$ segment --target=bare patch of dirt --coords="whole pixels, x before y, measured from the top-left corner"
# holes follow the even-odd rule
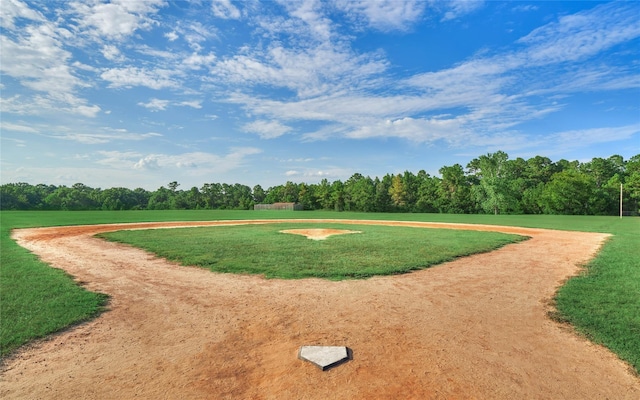
[[[640,380],[612,353],[579,337],[546,317],[548,302],[562,282],[593,256],[607,235],[506,227],[405,222],[310,220],[306,223],[331,222],[501,231],[532,236],[530,240],[421,271],[395,276],[335,282],[316,279],[292,280],[266,280],[260,277],[213,273],[199,268],[180,267],[137,249],[91,237],[96,233],[113,230],[212,225],[283,222],[265,220],[188,223],[136,224],[46,228],[14,231],[16,240],[56,268],[64,269],[89,289],[111,295],[110,309],[97,319],[24,349],[4,364],[0,384],[1,399],[77,398],[90,399],[138,398],[225,399],[322,399],[535,398],[539,399],[640,398]],[[296,358],[301,345],[348,346],[353,352],[351,361],[325,372]]]
[[[335,235],[352,234],[357,233],[361,233],[361,231],[357,231],[337,229],[324,229],[298,229],[280,230],[281,233],[301,235],[306,237],[312,240],[324,240],[331,236]]]

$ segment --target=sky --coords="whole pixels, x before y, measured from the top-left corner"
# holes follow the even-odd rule
[[[123,187],[154,190],[176,180],[182,190],[214,183],[272,186],[293,182],[345,181],[355,173],[372,177],[423,170],[438,177],[440,167],[467,163],[478,156],[502,150],[512,159],[545,156],[555,161],[562,159],[583,161],[618,154],[627,159],[640,152],[640,2],[439,1],[361,0],[300,1],[206,0],[199,1],[133,0],[33,1],[1,0],[0,5],[0,151],[0,182],[63,185],[81,183],[96,188]]]

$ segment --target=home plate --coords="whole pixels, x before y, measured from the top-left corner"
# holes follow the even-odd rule
[[[301,346],[298,357],[303,360],[309,361],[317,366],[324,371],[349,359],[348,351],[347,347],[339,346]]]

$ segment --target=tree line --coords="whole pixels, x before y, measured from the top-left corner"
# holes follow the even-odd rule
[[[554,162],[546,157],[536,156],[526,160],[522,158],[510,159],[504,151],[498,151],[475,158],[464,167],[459,164],[439,168],[440,176],[432,176],[423,170],[416,173],[387,174],[381,178],[373,178],[357,173],[344,182],[323,180],[316,184],[296,183],[291,182],[263,189],[259,184],[252,188],[241,184],[209,183],[186,190],[179,189],[179,183],[175,181],[154,191],[119,187],[104,189],[94,188],[78,183],[70,187],[41,184],[9,183],[0,186],[0,210],[106,210],[221,209],[252,209],[255,203],[300,202],[306,210],[322,210],[376,212],[479,213],[504,214],[562,214],[585,215],[617,215],[620,210],[619,205],[621,185],[625,214],[638,215],[640,199],[640,153],[625,161],[622,156],[614,155],[608,158],[595,158],[587,162],[561,160]]]

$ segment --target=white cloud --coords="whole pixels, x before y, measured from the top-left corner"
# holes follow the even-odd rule
[[[262,151],[260,149],[249,147],[244,148],[233,148],[226,154],[220,155],[203,152],[193,152],[174,155],[162,154],[152,154],[141,157],[132,154],[130,158],[138,158],[138,160],[132,164],[132,168],[137,169],[151,170],[170,169],[193,169],[195,173],[203,175],[210,174],[214,171],[219,172],[229,171],[237,168],[244,164],[244,159],[248,156],[258,154]]]
[[[615,45],[637,38],[640,34],[640,22],[635,4],[615,2],[601,5],[592,9],[579,13],[562,17],[556,22],[550,23],[534,30],[526,36],[520,39],[519,43],[529,46],[525,54],[527,63],[537,65],[580,60],[598,53]]]
[[[388,63],[377,54],[358,55],[351,52],[347,49],[322,45],[318,47],[306,49],[291,49],[280,47],[274,47],[265,54],[239,55],[218,63],[214,72],[223,78],[232,82],[257,85],[264,85],[288,88],[294,91],[300,97],[311,97],[350,88],[354,89],[361,85],[370,83],[373,78],[386,70]]]
[[[63,49],[57,29],[53,24],[47,23],[37,26],[31,25],[23,29],[15,41],[4,35],[0,36],[1,57],[0,68],[2,72],[19,80],[22,84],[35,90],[53,93],[61,92],[70,93],[78,86],[84,86],[83,82],[73,75],[70,67],[66,62],[71,59],[71,53]]]
[[[16,95],[9,97],[0,97],[0,106],[3,112],[12,114],[23,115],[49,115],[52,113],[62,113],[79,114],[94,118],[100,110],[100,106],[87,106],[84,100],[71,95],[59,93],[55,96],[43,95],[26,96]]]
[[[160,168],[158,159],[159,160],[162,156],[154,155],[149,155],[142,158],[137,162],[133,166],[134,169],[138,169],[149,170],[147,169],[155,170]]]
[[[59,131],[56,133],[41,134],[44,136],[60,140],[72,141],[84,144],[88,144],[92,145],[97,144],[104,144],[116,141],[139,141],[162,136],[161,134],[153,132],[145,133],[142,134],[130,132],[125,129],[99,128],[93,129],[91,133],[84,133],[72,131],[68,128],[49,128],[50,131]]]
[[[403,31],[408,30],[412,24],[419,20],[424,13],[426,2],[419,0],[404,1],[390,0],[373,1],[363,0],[338,0],[335,5],[347,14],[351,19],[358,21],[364,19],[369,26],[384,31],[398,30]]]
[[[296,2],[285,1],[281,2],[285,7],[291,17],[299,20],[303,25],[294,24],[290,27],[296,30],[295,34],[306,36],[306,40],[318,41],[326,44],[331,38],[332,34],[332,22],[322,14],[323,4],[317,0],[304,0]]]
[[[77,114],[82,115],[86,117],[95,117],[101,110],[100,106],[95,105],[91,106],[83,105],[78,105],[72,108],[74,114]]]
[[[106,59],[110,61],[122,61],[125,59],[118,48],[116,46],[112,45],[104,45],[101,51],[101,52]]]
[[[129,88],[136,86],[142,86],[157,90],[165,88],[173,88],[178,87],[178,82],[172,79],[176,72],[165,69],[161,69],[149,70],[144,68],[134,67],[127,67],[123,68],[116,68],[108,69],[99,76],[103,79],[110,82],[109,87],[116,88],[122,87]]]
[[[290,127],[284,125],[277,121],[271,121],[259,120],[244,125],[243,130],[247,132],[254,133],[258,134],[262,139],[271,139],[279,137],[291,131]]]
[[[0,121],[0,130],[5,130],[17,132],[33,133],[37,133],[40,131],[31,126],[19,124],[16,124],[4,121]]]
[[[93,68],[77,61],[72,62],[72,53],[64,48],[72,36],[68,30],[44,19],[39,12],[31,10],[23,3],[12,1],[2,3],[4,7],[8,7],[10,15],[35,21],[12,32],[12,36],[0,34],[0,72],[14,78],[24,87],[29,89],[33,92],[22,98],[16,96],[3,100],[4,111],[21,114],[43,114],[53,110],[93,117],[101,110],[98,105],[89,105],[86,100],[76,94],[78,90],[90,86],[76,75],[78,70],[93,72]],[[7,27],[13,27],[13,21]],[[32,93],[39,92],[44,94]]]
[[[588,129],[572,130],[555,133],[549,136],[549,140],[555,142],[560,146],[565,149],[569,147],[574,148],[585,147],[594,144],[611,142],[629,139],[636,135],[640,134],[640,124],[633,124],[624,126],[614,127],[592,128]]]
[[[148,109],[153,112],[160,111],[162,111],[166,109],[170,102],[169,100],[163,100],[155,98],[153,98],[147,103],[140,102],[137,104]]]
[[[44,22],[45,20],[44,16],[39,11],[31,9],[27,4],[19,0],[3,0],[0,4],[0,23],[3,28],[13,30],[15,27],[14,20],[22,18],[34,21]]]
[[[190,107],[196,109],[201,109],[202,107],[201,100],[194,100],[190,101],[184,101],[176,103],[177,106],[185,106]]]
[[[78,2],[74,2],[70,4],[73,14],[78,15],[75,20],[79,27],[84,28],[86,32],[94,35],[118,40],[131,35],[137,30],[147,30],[157,23],[152,16],[158,12],[159,8],[165,5],[164,0],[148,0],[142,1],[120,0],[114,0],[108,3],[104,3],[100,1],[94,1],[90,3]]]
[[[211,0],[211,8],[214,15],[219,18],[228,19],[240,19],[241,14],[237,7],[234,6],[230,0]]]
[[[448,10],[445,13],[441,21],[446,21],[456,19],[462,16],[473,12],[480,8],[484,5],[484,1],[480,0],[452,0],[445,3]]]
[[[177,31],[172,31],[164,34],[164,38],[165,37],[171,42],[173,42],[179,38],[179,35],[175,32]]]
[[[416,142],[433,142],[441,139],[450,140],[456,138],[456,135],[463,135],[465,130],[463,129],[461,120],[456,118],[437,118],[425,119],[405,117],[401,119],[380,121],[356,128],[346,134],[347,137],[358,139],[377,137],[397,137],[410,140]]]
[[[181,63],[181,65],[193,70],[199,70],[203,66],[209,66],[213,64],[216,60],[216,56],[212,53],[205,55],[194,53],[184,59]]]
[[[138,105],[144,107],[153,112],[162,111],[166,110],[170,106],[183,106],[190,107],[196,109],[202,109],[201,100],[194,100],[177,102],[173,102],[169,100],[164,100],[155,98],[151,98],[148,103],[140,102],[139,101]]]

